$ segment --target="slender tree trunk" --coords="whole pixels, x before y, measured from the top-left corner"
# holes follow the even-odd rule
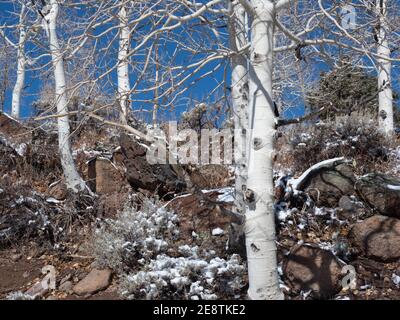
[[[252,107],[250,123],[252,130],[250,142],[250,154],[247,183],[248,189],[246,193],[248,204],[246,215],[245,229],[249,279],[249,289],[248,294],[251,299],[261,300],[266,299],[270,300],[283,299],[283,295],[280,290],[278,280],[275,235],[275,219],[273,203],[273,184],[272,163],[273,141],[275,129],[275,119],[273,108],[272,92],[274,28],[274,4],[268,1],[258,0],[252,0],[251,3],[255,11],[251,27],[250,74],[250,109]]]
[[[11,115],[15,118],[20,118],[20,103],[22,91],[24,85],[25,77],[25,70],[26,62],[24,48],[25,50],[26,32],[24,22],[25,7],[23,4],[21,8],[19,23],[20,24],[19,31],[19,39],[17,51],[17,75],[16,82],[13,89],[12,98],[12,102]]]
[[[118,14],[120,27],[119,51],[118,52],[118,66],[117,70],[118,76],[118,91],[120,106],[121,111],[120,118],[123,123],[126,123],[126,121],[130,107],[129,100],[130,87],[129,74],[129,63],[128,59],[130,38],[130,32],[129,28],[128,19],[127,8],[123,5],[122,5]]]
[[[231,63],[232,67],[231,86],[232,104],[234,128],[235,171],[235,210],[239,213],[245,214],[244,191],[246,187],[247,179],[247,160],[246,153],[248,125],[248,116],[247,112],[248,106],[248,72],[247,59],[241,54],[237,54],[232,57]],[[246,30],[246,13],[244,7],[237,2],[233,2],[232,16],[230,18],[230,28],[231,50],[236,51],[247,43]]]
[[[378,79],[379,101],[379,126],[388,136],[394,131],[393,109],[393,95],[391,78],[392,65],[390,61],[385,58],[390,58],[391,52],[389,46],[389,32],[387,22],[387,0],[377,0],[376,6],[378,18],[379,20],[377,34],[378,41],[377,50],[378,54],[383,57],[378,59]]]
[[[153,129],[157,128],[157,117],[159,105],[159,87],[158,89],[159,81],[159,69],[158,42],[157,44],[158,39],[156,39],[155,48],[155,80],[154,99],[154,103],[152,117]]]
[[[65,75],[63,61],[63,56],[60,49],[56,31],[56,21],[58,13],[58,5],[57,0],[51,0],[51,12],[46,16],[47,24],[47,31],[54,70],[56,99],[57,111],[60,114],[64,114],[68,113],[66,87]],[[86,186],[76,169],[72,155],[70,143],[70,129],[68,116],[64,116],[60,117],[57,117],[58,130],[59,150],[61,161],[67,187],[75,192],[84,190]]]

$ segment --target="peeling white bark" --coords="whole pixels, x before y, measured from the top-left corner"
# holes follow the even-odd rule
[[[56,100],[57,112],[60,114],[68,114],[65,74],[63,62],[63,56],[59,44],[56,31],[58,10],[58,4],[57,0],[50,0],[51,8],[50,12],[46,15],[45,20],[46,28],[48,36],[54,71]],[[68,115],[57,117],[59,148],[60,158],[67,187],[75,192],[84,190],[86,186],[76,169],[72,155],[70,143],[70,129]]]
[[[12,117],[19,119],[20,115],[20,107],[22,90],[24,85],[25,77],[25,69],[26,65],[25,50],[26,32],[24,24],[25,5],[22,5],[20,14],[19,23],[19,40],[17,50],[17,73],[16,82],[13,89],[12,96],[12,102],[11,113]]]
[[[130,107],[129,100],[130,89],[129,72],[129,63],[128,59],[129,51],[130,37],[130,33],[128,21],[128,14],[125,5],[122,5],[118,14],[120,29],[119,47],[118,54],[118,65],[117,69],[118,79],[118,92],[120,107],[121,111],[120,118],[123,123],[126,123],[126,121]]]
[[[249,287],[248,294],[250,299],[260,300],[265,299],[272,300],[283,299],[283,295],[280,289],[278,280],[275,235],[275,222],[273,202],[273,183],[272,164],[273,138],[275,130],[275,118],[273,110],[272,89],[273,67],[274,22],[275,10],[273,2],[258,0],[251,0],[251,4],[255,11],[251,27],[250,72],[250,99],[252,135],[250,140],[251,148],[248,171],[247,187],[248,207],[246,213],[245,231],[249,279]]]
[[[389,45],[389,39],[388,41],[389,34],[387,22],[387,0],[376,0],[376,10],[379,21],[379,27],[377,31],[378,44],[377,45],[377,54],[382,58],[378,58],[378,79],[379,101],[379,125],[383,132],[390,136],[394,129],[393,110],[393,93],[391,80],[392,76],[391,73],[392,69],[392,65],[390,60],[391,52]]]

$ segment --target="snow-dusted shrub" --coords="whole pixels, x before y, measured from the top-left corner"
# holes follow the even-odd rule
[[[146,199],[139,210],[127,204],[116,220],[106,220],[103,226],[95,232],[93,249],[98,264],[103,267],[110,267],[120,275],[120,292],[125,298],[132,299],[211,299],[240,297],[245,283],[245,267],[241,262],[239,255],[233,255],[229,257],[218,257],[215,251],[208,248],[202,248],[194,245],[184,244],[179,237],[178,227],[179,223],[177,215],[167,210],[154,201]]]
[[[104,224],[100,229],[96,230],[93,245],[94,254],[99,265],[105,267],[109,267],[117,271],[130,270],[138,264],[146,265],[156,254],[165,252],[168,247],[167,243],[164,239],[168,238],[173,239],[177,238],[179,234],[177,223],[177,215],[168,211],[164,208],[158,206],[156,202],[145,199],[140,210],[136,210],[127,204],[124,209],[116,219],[107,219]]]
[[[24,293],[20,291],[15,291],[17,292],[13,292],[9,293],[6,297],[6,300],[34,300],[34,297],[30,295]]]
[[[122,295],[131,299],[175,299],[212,300],[220,298],[231,298],[240,297],[241,291],[244,286],[244,280],[245,268],[241,263],[239,255],[232,255],[229,260],[217,257],[211,258],[200,258],[193,249],[191,257],[172,257],[162,254],[153,259],[147,267],[142,271],[127,275],[122,279],[121,284]]]

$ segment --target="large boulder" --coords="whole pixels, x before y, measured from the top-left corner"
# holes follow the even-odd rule
[[[332,167],[323,167],[319,170],[317,170],[310,175],[303,185],[303,190],[311,196],[316,201],[320,204],[330,207],[336,207],[340,199],[344,195],[353,195],[355,192],[354,188],[355,178],[352,168],[348,165],[343,163]]]
[[[295,245],[284,259],[282,270],[286,281],[291,288],[296,291],[312,291],[312,296],[319,299],[323,299],[331,297],[341,290],[340,282],[342,266],[332,252],[315,246],[307,245]]]
[[[363,254],[367,257],[381,261],[395,261],[400,259],[400,220],[395,218],[391,218],[379,215],[376,215],[354,225],[349,235],[350,240],[355,247]]]
[[[360,178],[355,185],[357,191],[361,199],[362,199],[381,214],[387,216],[400,218],[400,180],[390,176],[378,173],[371,173]]]
[[[183,178],[178,176],[177,174],[169,164],[150,164],[146,158],[146,153],[147,149],[136,141],[126,134],[122,134],[120,140],[121,149],[124,156],[124,162],[126,169],[127,179],[133,189],[137,190],[142,189],[157,193],[161,196],[168,194],[178,193],[183,191],[186,186]]]

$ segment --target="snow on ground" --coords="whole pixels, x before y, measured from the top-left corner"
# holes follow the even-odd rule
[[[224,234],[224,230],[220,228],[216,228],[212,230],[212,235],[215,236],[219,236]]]
[[[120,271],[121,284],[120,289],[122,295],[129,299],[155,299],[164,298],[201,299],[207,300],[228,297],[233,298],[240,295],[241,290],[245,284],[245,266],[238,255],[235,254],[220,258],[214,250],[200,248],[196,245],[190,244],[178,244],[180,239],[179,232],[179,220],[177,215],[156,203],[149,200],[138,210],[127,206],[117,220],[107,220],[105,226],[97,231],[97,239],[95,247],[95,252],[99,263]],[[125,265],[126,257],[135,257],[137,263],[133,270],[131,264]],[[217,228],[213,230],[213,235],[221,235],[224,230]],[[123,270],[130,270],[128,274]]]
[[[217,201],[226,202],[234,202],[234,188],[229,188],[229,187],[227,188],[217,189],[218,192],[223,194],[221,194],[218,196]]]
[[[393,273],[392,276],[392,280],[395,285],[399,288],[400,288],[400,276],[397,275]]]

